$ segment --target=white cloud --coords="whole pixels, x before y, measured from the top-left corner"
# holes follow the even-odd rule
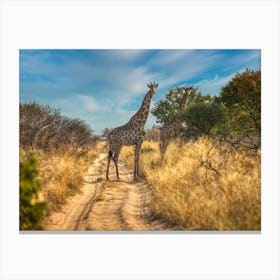
[[[108,104],[101,104],[97,102],[93,96],[90,96],[82,94],[77,94],[78,99],[82,102],[81,106],[82,106],[84,110],[91,113],[104,112],[109,112],[110,110],[110,106],[109,108]]]
[[[231,79],[233,76],[234,75],[230,75],[223,77],[219,77],[216,73],[213,79],[207,79],[199,81],[200,82],[194,85],[195,87],[198,86],[198,90],[204,95],[208,94],[213,95],[215,95],[219,93],[221,88],[227,84]]]

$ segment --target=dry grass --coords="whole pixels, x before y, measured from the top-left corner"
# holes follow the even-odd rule
[[[43,180],[44,184],[44,189],[42,195],[45,201],[47,201],[49,210],[58,210],[61,204],[65,203],[68,197],[74,195],[80,191],[83,181],[83,177],[93,159],[97,155],[95,151],[86,152],[80,151],[74,151],[71,149],[67,149],[56,152],[50,152],[36,151],[39,155],[39,161],[40,175]]]
[[[140,172],[154,188],[155,192],[153,203],[154,209],[157,215],[188,230],[260,230],[261,226],[261,167],[260,163],[261,151],[250,153],[248,151],[234,150],[225,144],[215,143],[207,138],[201,138],[197,141],[182,145],[171,143],[168,149],[161,167],[159,163],[160,157],[158,142],[144,142],[140,159]],[[122,159],[126,161],[128,167],[133,167],[134,154],[131,147],[124,147],[121,154]]]

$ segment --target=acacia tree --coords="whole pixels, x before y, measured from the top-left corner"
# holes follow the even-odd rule
[[[227,85],[221,89],[220,95],[216,99],[225,109],[227,121],[224,126],[224,132],[227,136],[232,138],[239,142],[245,141],[250,144],[252,148],[257,148],[260,146],[261,132],[261,72],[247,69],[242,73],[237,73]]]

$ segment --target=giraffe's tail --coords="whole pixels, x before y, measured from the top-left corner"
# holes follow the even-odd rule
[[[109,157],[111,158],[113,156],[113,152],[110,150],[109,149],[108,156]]]

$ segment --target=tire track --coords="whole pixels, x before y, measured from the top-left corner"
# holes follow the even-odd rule
[[[133,182],[133,171],[127,168],[122,161],[119,164],[119,171],[121,180],[113,180],[107,181],[105,178],[106,161],[107,157],[105,153],[101,153],[94,163],[89,169],[84,179],[83,194],[77,195],[69,200],[60,212],[53,213],[49,218],[44,225],[45,230],[65,231],[151,231],[174,230],[177,229],[159,220],[154,218],[152,204],[153,188],[143,181]],[[114,173],[114,166],[111,166],[110,172],[112,178]]]
[[[80,214],[80,215],[76,223],[74,230],[79,230],[82,226],[83,221],[87,219],[89,214],[92,209],[93,205],[98,199],[98,198],[104,190],[104,186],[99,186],[99,185],[95,188],[95,192],[94,193],[88,202],[88,203],[84,208]]]
[[[53,213],[48,217],[44,219],[43,226],[44,230],[51,231],[70,231],[77,230],[81,221],[86,215],[92,206],[96,198],[99,194],[100,187],[102,179],[100,178],[101,174],[100,168],[101,164],[104,160],[105,154],[100,154],[100,155],[89,168],[87,173],[84,178],[84,183],[82,189],[82,193],[69,198],[66,204],[62,205],[61,210]]]

